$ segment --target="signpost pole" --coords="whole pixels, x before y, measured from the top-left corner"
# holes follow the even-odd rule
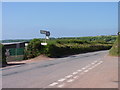
[[[45,37],[45,44],[46,42],[46,35]]]
[[[45,34],[45,39],[45,43],[41,43],[41,45],[47,45],[47,41],[46,43],[47,40],[46,39],[49,39],[50,33],[49,31],[41,30],[40,31],[41,34]]]

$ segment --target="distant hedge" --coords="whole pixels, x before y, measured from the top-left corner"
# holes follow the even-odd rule
[[[101,43],[97,42],[91,42],[79,40],[71,39],[73,40],[57,40],[56,42],[52,43],[48,43],[48,45],[46,46],[42,46],[41,43],[42,41],[39,39],[34,39],[32,40],[31,40],[25,52],[25,59],[32,58],[33,58],[40,55],[40,54],[44,54],[50,57],[60,57],[70,55],[82,53],[95,51],[102,50],[107,50],[111,48],[112,46],[112,44],[108,44],[104,43],[106,44],[99,42]]]
[[[5,53],[5,49],[3,45],[0,43],[0,67],[3,66],[7,65]]]
[[[89,45],[75,44],[67,44],[63,45],[59,44],[51,44],[53,45],[49,45],[48,50],[47,56],[52,57],[59,57],[63,56],[76,54],[89,52],[101,50],[107,50],[111,48],[111,47],[110,43],[109,45],[104,45],[100,44],[96,45]]]

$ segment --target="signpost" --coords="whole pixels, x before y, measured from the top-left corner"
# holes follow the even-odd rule
[[[45,34],[45,43],[41,43],[41,45],[47,45],[46,40],[47,39],[49,39],[50,33],[49,31],[41,30],[40,31],[41,34]]]
[[[40,30],[41,35],[42,34],[46,34],[46,31],[44,30]]]

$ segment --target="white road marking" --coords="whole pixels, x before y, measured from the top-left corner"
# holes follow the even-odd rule
[[[96,67],[95,65],[91,67],[92,69]]]
[[[66,82],[73,82],[74,80],[75,79],[70,79]]]
[[[92,63],[90,64],[94,64],[96,63]]]
[[[63,83],[63,84],[57,86],[60,88],[64,86],[66,84]]]
[[[73,72],[73,75],[77,74],[79,72]]]
[[[61,82],[67,80],[64,78],[57,80]]]
[[[83,70],[87,68],[82,68]]]
[[[55,82],[49,85],[50,86],[54,86],[58,84],[59,83]]]
[[[88,70],[83,71],[86,72],[88,72]]]
[[[81,72],[83,70],[78,70],[76,71]]]
[[[100,61],[100,63],[103,63],[103,61]]]
[[[82,73],[80,73],[81,75],[84,74],[84,72],[88,72],[90,70],[96,67],[96,66],[98,66],[99,64],[103,63],[103,61],[99,61],[99,62],[98,61],[95,61],[94,62],[86,66],[87,66],[82,68],[82,70],[81,69],[77,70],[77,72],[74,72],[72,73],[73,75],[68,75],[68,76],[65,76],[65,78],[60,79],[58,81],[62,82],[66,80],[66,78],[69,78],[71,77],[79,72],[81,72],[83,70],[87,68],[88,68],[87,70],[83,71]],[[67,82],[73,82],[75,78],[75,79],[78,78],[79,76],[74,76],[73,79],[69,79],[69,80],[67,80]],[[49,85],[49,86],[54,86],[57,85],[59,83],[55,82]],[[65,85],[65,83],[61,84],[61,85],[58,85],[58,87],[60,88],[60,87],[63,87]],[[91,64],[95,64],[95,65],[91,66]],[[98,62],[97,64],[96,62]],[[96,63],[96,64],[95,63]],[[91,66],[91,67],[90,67]],[[89,68],[88,68],[89,67]]]
[[[80,76],[74,76],[73,78],[75,79],[79,77]]]
[[[93,68],[88,68],[88,70],[91,70]]]
[[[99,61],[101,62],[97,63],[98,65],[102,63],[103,63],[103,61]]]
[[[74,75],[70,75],[66,76],[66,78],[69,78],[73,76]]]

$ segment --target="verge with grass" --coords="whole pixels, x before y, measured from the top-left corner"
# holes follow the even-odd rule
[[[120,36],[119,34],[115,42],[109,52],[109,55],[114,56],[120,56]]]

